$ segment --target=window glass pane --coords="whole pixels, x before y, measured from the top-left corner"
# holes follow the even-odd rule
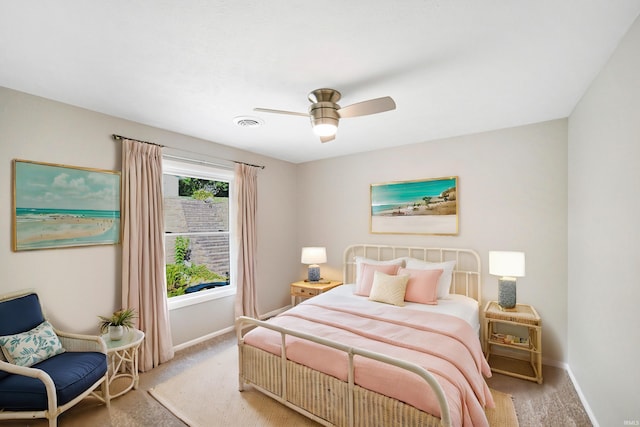
[[[163,177],[165,233],[212,232],[229,231],[229,205],[228,190],[229,186],[227,182],[209,180],[197,178],[182,177],[166,174]]]
[[[229,285],[230,260],[229,243],[229,182],[225,179],[232,179],[220,175],[214,170],[193,170],[195,177],[190,176],[189,165],[184,165],[178,170],[167,170],[163,177],[166,264],[167,296],[172,297]]]
[[[206,289],[228,285],[230,263],[229,258],[229,235],[221,235],[199,236],[173,236],[169,235],[165,237],[166,253],[167,290],[169,297]]]

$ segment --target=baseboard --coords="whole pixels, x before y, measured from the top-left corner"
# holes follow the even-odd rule
[[[178,351],[192,346],[203,342],[224,334],[231,332],[235,330],[235,326],[229,326],[229,327],[222,329],[195,339],[175,346],[173,347],[174,351]]]
[[[570,367],[567,364],[566,370],[582,403],[583,406],[588,415],[593,427],[600,427],[594,414],[589,405],[587,400],[582,391]]]
[[[568,366],[567,363],[559,361],[554,359],[550,359],[543,357],[542,359],[542,363],[543,365],[547,365],[559,368],[564,370],[568,370]]]
[[[289,305],[278,309],[277,309],[259,316],[260,321],[261,320],[265,320],[269,318],[273,317],[293,307]]]
[[[235,330],[235,326],[229,326],[229,327],[219,330],[187,342],[177,345],[173,347],[174,351],[178,351],[201,343],[208,340]],[[259,316],[260,320],[264,320],[275,316],[291,308],[291,305],[289,305],[264,314]]]
[[[553,359],[542,358],[543,365],[547,365],[556,367],[565,370],[568,374],[572,383],[585,410],[593,426],[594,427],[599,427],[599,425],[577,381],[570,367],[566,362],[563,362]]]

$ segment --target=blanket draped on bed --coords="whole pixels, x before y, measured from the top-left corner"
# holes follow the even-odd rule
[[[338,296],[323,293],[322,298],[310,299],[270,320],[277,325],[412,362],[428,370],[437,380],[443,389],[449,403],[451,419],[454,426],[488,426],[483,407],[494,407],[492,396],[483,376],[491,377],[491,371],[483,355],[478,337],[467,322],[450,315],[424,312],[378,303],[373,304],[367,300],[346,301]],[[355,383],[365,388],[407,403],[423,411],[440,417],[440,410],[435,395],[427,383],[415,374],[397,367],[355,355]],[[344,352],[294,337],[287,336],[286,353],[288,359],[345,381],[348,376],[348,357]],[[245,343],[280,356],[280,333],[263,328],[258,328],[245,335]]]

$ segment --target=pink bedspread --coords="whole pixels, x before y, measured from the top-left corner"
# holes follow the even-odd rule
[[[483,376],[491,377],[491,371],[482,353],[479,339],[467,322],[450,315],[422,312],[369,301],[365,298],[349,301],[326,294],[321,298],[311,299],[270,320],[274,324],[290,329],[304,332],[349,345],[381,353],[418,364],[432,373],[443,389],[449,403],[451,419],[454,426],[489,426],[483,408],[494,406],[491,394]],[[365,388],[407,403],[423,411],[440,417],[439,406],[430,386],[415,374],[394,366],[357,356],[354,358],[355,370],[355,383]],[[287,336],[286,351],[288,359],[346,381],[348,373],[348,356],[343,352],[301,339]],[[263,328],[258,328],[245,335],[245,343],[280,356],[280,333]]]

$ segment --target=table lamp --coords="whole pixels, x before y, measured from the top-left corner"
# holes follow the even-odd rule
[[[525,277],[525,254],[522,252],[498,251],[489,251],[489,273],[492,275],[500,276],[498,291],[498,304],[502,310],[514,310],[516,305],[516,277]]]
[[[322,247],[303,247],[301,257],[301,263],[308,264],[308,282],[316,282],[320,281],[320,268],[318,264],[326,263],[327,259],[326,254],[326,248]]]

